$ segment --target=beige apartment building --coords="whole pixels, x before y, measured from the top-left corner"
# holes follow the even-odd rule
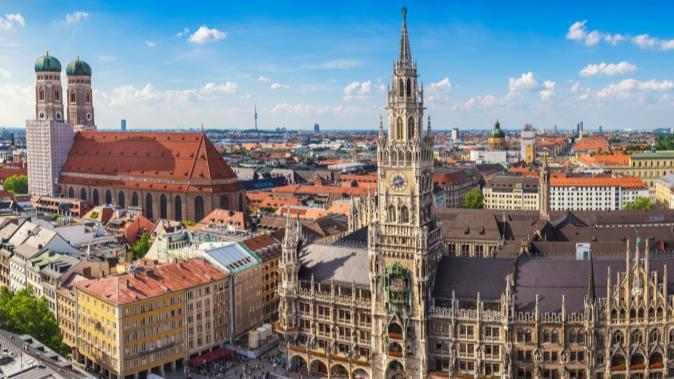
[[[539,190],[538,179],[534,177],[516,176],[497,175],[487,183],[483,190],[483,194],[484,208],[491,209],[514,210],[534,210],[538,209],[539,203]]]

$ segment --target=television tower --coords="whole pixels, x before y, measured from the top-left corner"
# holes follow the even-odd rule
[[[256,106],[255,104],[254,113],[254,128],[256,132],[258,129],[257,121],[258,119],[258,115],[256,110]]]

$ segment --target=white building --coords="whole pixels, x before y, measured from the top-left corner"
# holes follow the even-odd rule
[[[649,190],[645,183],[639,178],[627,177],[616,178],[610,177],[577,177],[553,176],[550,180],[550,210],[590,211],[607,210],[622,210],[626,203],[633,201],[638,197],[649,197]]]
[[[471,150],[470,153],[470,160],[478,164],[489,163],[494,163],[503,164],[514,163],[518,161],[517,153],[505,150],[490,151],[486,150]]]

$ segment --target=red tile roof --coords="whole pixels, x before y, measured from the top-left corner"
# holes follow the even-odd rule
[[[61,184],[76,184],[98,186],[109,186],[173,192],[234,192],[243,188],[237,179],[236,175],[203,133],[189,132],[78,132],[59,179]]]
[[[578,157],[578,161],[585,164],[589,166],[629,166],[629,156],[625,154],[605,155],[598,155],[590,156],[592,155],[583,154]]]
[[[593,136],[591,137],[585,137],[578,140],[576,142],[572,149],[572,150],[577,152],[582,151],[593,151],[608,150],[609,146],[608,139],[604,136]]]
[[[158,296],[171,292],[199,286],[217,280],[224,279],[226,275],[201,259],[193,259],[186,261],[140,268],[135,274],[130,272],[98,279],[94,279],[77,282],[73,285],[80,290],[104,301],[114,304],[123,304]]]
[[[233,226],[240,230],[244,230],[246,227],[246,216],[244,212],[238,211],[234,211],[223,209],[215,209],[198,222],[201,226],[226,226],[228,225]]]
[[[553,187],[572,187],[579,186],[586,187],[590,186],[595,187],[616,187],[642,189],[648,189],[647,185],[639,178],[633,177],[566,177],[562,175],[557,176],[551,176],[550,181],[550,185]]]

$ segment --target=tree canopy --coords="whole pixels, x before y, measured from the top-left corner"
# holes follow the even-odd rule
[[[131,250],[133,254],[133,258],[134,260],[143,258],[150,248],[152,244],[151,238],[149,233],[144,232],[138,241],[137,241],[131,246]]]
[[[3,186],[4,190],[9,192],[13,194],[28,194],[28,180],[27,176],[23,175],[14,175],[9,177],[3,182]]]
[[[49,308],[46,299],[34,297],[30,288],[15,292],[6,287],[0,288],[0,328],[19,334],[28,334],[40,341],[53,350],[62,354],[67,353],[63,348],[62,341],[62,336],[56,320]]]
[[[484,208],[483,199],[483,195],[481,189],[478,187],[474,187],[466,196],[464,202],[464,208]]]
[[[647,211],[653,209],[654,206],[648,197],[638,196],[633,201],[625,203],[624,210],[640,210]]]

